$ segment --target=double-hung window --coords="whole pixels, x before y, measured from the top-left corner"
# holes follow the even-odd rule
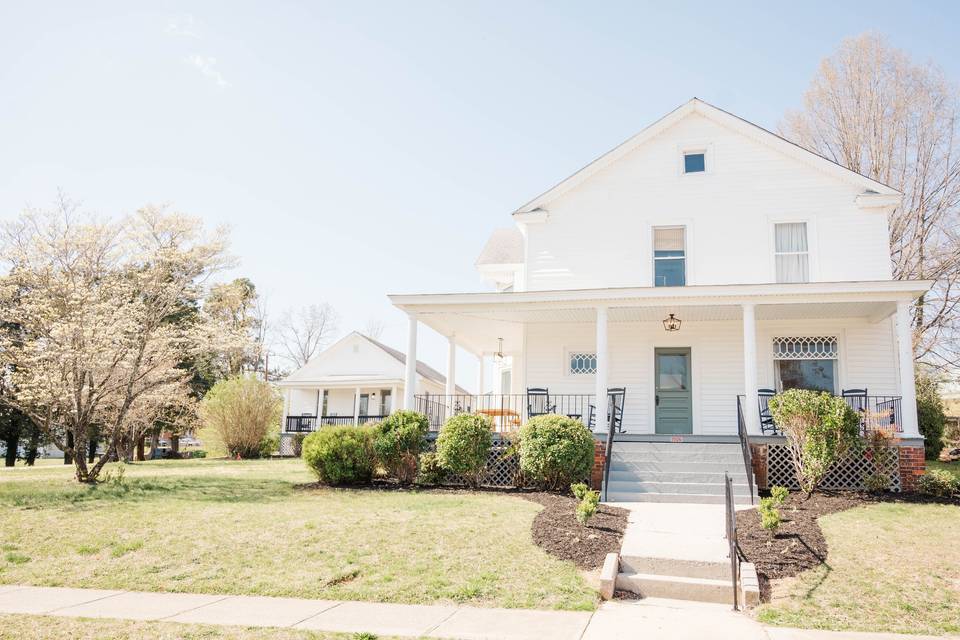
[[[809,256],[807,232],[807,226],[805,222],[795,223],[778,223],[774,225],[775,241],[775,259],[776,283],[800,283],[809,281]]]
[[[653,231],[654,286],[685,286],[685,227],[655,227]]]
[[[837,374],[838,340],[836,336],[791,336],[787,337],[774,337],[773,342],[773,352],[777,387],[778,391],[793,389],[803,389],[836,393],[837,387],[836,380]]]

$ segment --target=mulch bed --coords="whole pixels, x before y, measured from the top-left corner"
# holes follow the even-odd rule
[[[595,516],[584,526],[579,524],[574,515],[577,502],[576,498],[550,493],[537,492],[520,494],[525,498],[542,505],[544,509],[535,517],[532,527],[533,541],[553,556],[574,562],[578,568],[590,570],[602,567],[606,555],[611,552],[619,552],[624,531],[627,525],[628,510],[601,504]]]
[[[821,516],[869,504],[881,502],[960,504],[960,497],[938,498],[916,494],[897,493],[873,494],[854,492],[818,492],[806,501],[800,492],[791,493],[780,509],[782,521],[776,535],[772,537],[761,525],[759,515],[754,509],[737,512],[737,532],[739,546],[747,561],[755,564],[760,582],[761,598],[768,599],[771,580],[793,576],[826,562],[828,546],[817,520]]]

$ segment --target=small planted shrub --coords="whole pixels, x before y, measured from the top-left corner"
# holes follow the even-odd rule
[[[919,431],[924,436],[925,457],[932,460],[938,457],[943,447],[943,440],[946,420],[943,401],[939,391],[939,381],[932,375],[922,370],[917,371],[916,380],[917,414]]]
[[[781,515],[773,498],[761,498],[759,508],[759,513],[761,520],[761,526],[770,533],[771,537],[775,535],[781,523]]]
[[[841,398],[827,393],[796,389],[792,389],[776,395],[770,399],[769,406],[774,419],[786,436],[796,477],[801,490],[809,497],[820,484],[834,462],[844,458],[852,452],[861,450],[863,444],[859,434],[860,428],[860,415]]]
[[[307,436],[303,442],[302,458],[310,469],[315,472],[321,483],[331,485],[359,484],[369,482],[373,475],[375,464],[373,445],[373,430],[369,427],[337,426],[324,428]]]
[[[920,477],[918,487],[920,493],[936,497],[950,497],[960,491],[960,481],[949,472],[941,469],[928,469],[925,474]]]
[[[204,422],[213,429],[226,448],[230,458],[255,458],[271,454],[279,443],[279,422],[282,411],[282,399],[270,383],[250,377],[240,376],[219,381],[207,393],[200,404],[200,414]]]
[[[769,489],[774,506],[780,507],[779,506],[783,505],[789,495],[789,491],[786,487],[774,485]]]
[[[874,472],[867,475],[863,480],[864,487],[868,492],[875,493],[882,493],[889,489],[890,483],[889,477],[885,474],[878,473]]]
[[[416,480],[418,484],[427,485],[437,485],[441,484],[446,480],[448,475],[446,471],[440,463],[435,452],[424,452],[419,455],[418,472]]]
[[[525,478],[548,490],[556,490],[587,478],[593,465],[594,449],[594,439],[592,433],[578,420],[564,416],[551,414],[532,418],[521,428],[519,448],[520,452],[520,467]]]
[[[572,484],[570,489],[579,502],[575,509],[575,516],[577,520],[581,525],[585,526],[588,522],[597,512],[600,496],[599,492],[593,490],[583,483]]]
[[[390,476],[405,484],[412,482],[416,478],[418,457],[425,446],[425,441],[429,426],[427,417],[415,411],[403,410],[393,413],[380,423],[373,425],[373,446],[378,461]]]
[[[293,435],[291,439],[292,450],[295,457],[301,457],[302,453],[303,442],[307,434],[303,433],[298,433]]]
[[[436,440],[436,454],[439,464],[447,473],[461,476],[470,487],[478,486],[486,465],[493,438],[492,434],[493,424],[492,419],[488,416],[463,413],[452,417],[444,424]]]

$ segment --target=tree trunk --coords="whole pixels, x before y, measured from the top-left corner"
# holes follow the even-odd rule
[[[171,434],[170,443],[171,453],[175,456],[179,454],[179,435]]]
[[[87,460],[88,464],[92,464],[95,459],[97,449],[98,441],[94,434],[90,439],[88,446],[87,456]]]
[[[145,459],[144,453],[145,443],[145,435],[140,435],[137,440],[136,446],[135,461],[139,462],[143,462]]]
[[[72,454],[74,447],[74,436],[72,431],[68,431],[66,435],[66,443],[67,447],[64,451],[64,465],[69,465],[73,463],[73,458]]]
[[[10,429],[7,433],[7,436],[5,441],[6,447],[5,461],[4,463],[6,467],[14,467],[17,457],[20,434],[20,427],[14,428],[12,424]]]
[[[35,425],[30,425],[30,436],[28,448],[27,448],[25,461],[27,466],[33,466],[38,454],[40,431]]]
[[[150,453],[151,451],[150,459],[155,459],[157,456],[157,452],[159,432],[155,429],[151,431],[150,438]]]

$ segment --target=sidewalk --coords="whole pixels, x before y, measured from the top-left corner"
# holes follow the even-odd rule
[[[251,596],[230,596],[0,585],[0,613],[47,615],[266,627],[282,627],[332,632],[368,632],[381,635],[477,640],[595,640],[642,639],[781,640],[856,640],[905,638],[923,640],[929,636],[824,632],[766,627],[724,605],[648,598],[640,601],[604,603],[595,613],[487,608],[435,605],[407,605]]]

